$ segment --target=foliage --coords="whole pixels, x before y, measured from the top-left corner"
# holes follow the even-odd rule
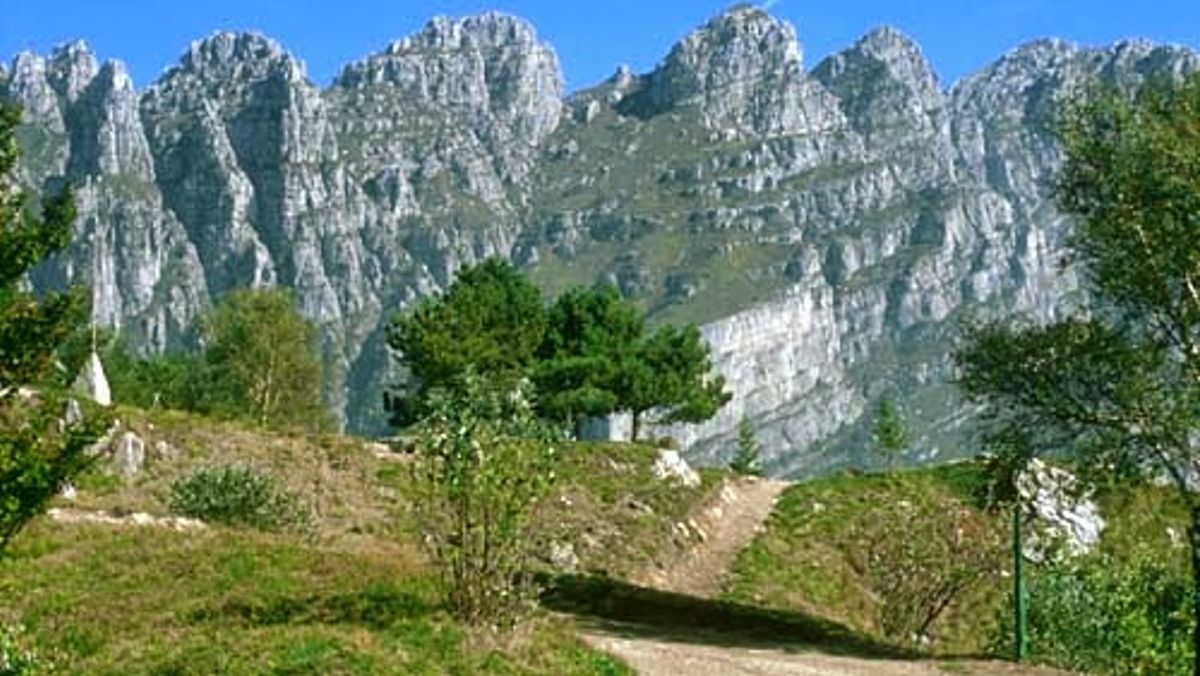
[[[528,567],[534,538],[530,530],[535,510],[555,479],[557,444],[554,434],[537,420],[526,386],[519,385],[514,389],[496,387],[468,369],[455,386],[434,392],[429,403],[430,414],[418,425],[417,459],[413,466],[415,485],[414,503],[426,545],[444,579],[449,607],[458,619],[471,624],[508,625],[524,610],[533,589]]]
[[[40,522],[14,544],[13,555],[0,563],[0,577],[5,583],[6,606],[26,623],[25,646],[54,659],[55,673],[72,674],[464,674],[626,674],[575,637],[571,624],[559,618],[535,618],[512,640],[463,627],[444,612],[426,568],[409,544],[364,537],[318,543],[241,528],[182,532],[147,528],[113,529]]]
[[[546,318],[539,291],[509,263],[497,258],[491,258],[478,265],[462,268],[444,295],[423,298],[415,308],[394,318],[388,330],[387,343],[409,374],[411,386],[394,389],[386,399],[395,423],[402,426],[424,416],[423,406],[432,390],[456,385],[468,368],[489,379],[513,382],[525,375],[533,363],[545,333]]]
[[[894,640],[920,643],[929,640],[939,618],[977,585],[996,578],[1001,570],[1003,539],[985,518],[966,505],[937,501],[915,503],[902,501],[874,511],[863,524],[861,557],[855,563],[865,574],[871,588],[880,600],[879,621],[884,635]],[[903,536],[897,537],[898,528],[903,528]]]
[[[208,522],[250,527],[266,531],[307,531],[311,525],[309,513],[296,496],[280,488],[270,477],[247,467],[229,465],[225,466],[198,469],[189,476],[175,482],[171,487],[170,509],[178,514]]]
[[[732,395],[726,390],[724,376],[713,374],[708,346],[695,325],[680,327],[667,325],[660,328],[640,344],[633,363],[624,371],[623,398],[628,403],[621,409],[630,411],[633,417],[632,438],[637,441],[642,416],[653,409],[659,412],[656,422],[667,424],[683,422],[702,422],[711,418],[729,401]]]
[[[146,409],[189,410],[198,396],[191,388],[201,384],[197,375],[201,367],[200,357],[184,352],[176,352],[142,357],[135,354],[124,336],[105,330],[81,329],[70,337],[58,350],[58,359],[63,366],[60,383],[68,387],[95,345],[107,377],[113,400],[120,404]]]
[[[252,421],[261,426],[277,428],[303,427],[320,429],[329,425],[329,415],[322,402],[321,389],[322,368],[316,327],[300,315],[290,294],[281,289],[244,289],[231,292],[212,310],[199,319],[199,328],[204,347],[202,366],[195,376],[198,381],[187,385],[195,395],[194,408],[200,412]]]
[[[1044,326],[1006,327],[996,324],[975,327],[957,356],[962,385],[971,400],[982,405],[990,424],[990,442],[1015,470],[1032,454],[1074,447],[1092,467],[1120,475],[1146,473],[1170,477],[1187,506],[1191,521],[1188,531],[1192,552],[1194,616],[1200,615],[1200,497],[1189,489],[1189,478],[1200,460],[1200,447],[1194,443],[1200,425],[1200,247],[1195,236],[1200,220],[1200,75],[1181,83],[1149,84],[1133,97],[1117,91],[1098,91],[1067,109],[1061,131],[1067,159],[1056,188],[1062,209],[1078,217],[1070,247],[1072,258],[1093,292],[1096,309],[1089,314]],[[1193,641],[1200,647],[1200,626],[1197,622]]]
[[[1181,569],[1165,564],[1158,554],[1143,548],[1131,553],[1125,561],[1117,561],[1108,555],[1095,554],[1064,561],[1036,570],[1029,583],[1028,606],[1029,645],[1034,659],[1083,673],[1138,674],[1187,673],[1192,660],[1190,637],[1189,581]],[[1012,641],[1008,631],[998,642]]]
[[[14,171],[19,154],[13,132],[20,119],[19,109],[0,102],[0,556],[23,526],[41,511],[63,483],[87,465],[86,447],[99,436],[106,425],[105,416],[89,408],[85,422],[67,426],[58,424],[63,401],[50,391],[27,397],[20,389],[51,384],[56,349],[86,318],[87,306],[78,288],[37,298],[19,286],[26,273],[45,257],[66,246],[75,213],[70,189],[44,199],[41,218],[34,218],[26,208],[26,196],[15,184]]]
[[[926,469],[899,471],[890,475],[846,474],[797,483],[782,494],[764,530],[738,556],[726,588],[729,600],[778,610],[816,614],[874,638],[907,646],[919,639],[923,648],[939,653],[977,654],[989,646],[998,612],[1011,581],[1005,577],[1007,522],[1002,516],[978,509],[973,494],[984,478],[981,465],[973,462]]]
[[[908,435],[904,421],[891,399],[885,397],[880,403],[873,430],[872,437],[876,451],[885,458],[889,468],[894,466],[895,462],[905,451],[908,445]]]
[[[732,471],[740,475],[753,476],[762,476],[760,461],[760,445],[756,437],[753,426],[748,418],[743,417],[737,427],[737,444],[735,454],[729,466]]]
[[[593,288],[574,287],[561,294],[547,312],[547,324],[533,378],[539,392],[539,408],[547,417],[574,425],[580,417],[605,415],[620,409],[622,403],[621,372],[634,356],[644,330],[644,321],[640,311],[631,303],[623,299],[613,286]]]
[[[424,416],[432,391],[457,385],[468,368],[497,383],[511,384],[528,377],[539,391],[539,412],[548,419],[575,426],[582,417],[628,410],[633,415],[635,440],[646,412],[659,411],[659,423],[698,422],[711,418],[729,399],[722,377],[713,375],[708,346],[695,326],[678,327],[666,326],[647,336],[641,311],[611,287],[567,289],[546,311],[535,287],[508,263],[493,258],[477,266],[464,268],[444,295],[423,300],[414,309],[393,319],[387,342],[409,374],[408,384],[389,393],[386,402],[396,424],[406,425]]]
[[[0,676],[29,676],[51,670],[52,667],[39,657],[37,653],[27,645],[24,628],[20,625],[0,624]]]

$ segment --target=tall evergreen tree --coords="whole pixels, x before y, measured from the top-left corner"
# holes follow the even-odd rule
[[[569,290],[558,297],[547,313],[547,327],[534,373],[534,381],[540,394],[539,409],[548,417],[576,426],[581,417],[607,415],[620,409],[620,372],[635,355],[644,331],[644,321],[640,311],[609,285],[590,289],[578,288]]]
[[[889,469],[894,467],[896,460],[906,451],[908,444],[908,433],[902,417],[891,399],[886,397],[881,400],[876,418],[872,436],[876,452],[883,457],[887,464]]]
[[[747,417],[743,416],[737,427],[736,445],[735,454],[729,466],[732,471],[738,474],[748,476],[762,476],[762,471],[760,460],[760,444],[756,437],[753,425]]]
[[[444,294],[423,299],[413,309],[394,318],[389,328],[387,342],[401,364],[408,372],[408,381],[389,392],[385,400],[396,424],[409,424],[422,416],[422,406],[432,389],[454,387],[470,367],[482,379],[514,382],[527,375],[536,358],[545,333],[546,317],[539,291],[509,263],[492,257],[479,265],[463,268]]]

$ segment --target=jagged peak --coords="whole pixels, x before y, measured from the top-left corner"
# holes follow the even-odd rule
[[[610,85],[621,91],[629,89],[637,79],[637,76],[629,65],[625,64],[620,64],[612,75],[606,80],[604,84]]]
[[[408,87],[426,77],[414,75],[436,61],[464,59],[461,72],[465,74],[476,70],[468,65],[481,55],[488,64],[505,63],[506,67],[494,69],[489,65],[484,75],[490,81],[509,81],[515,78],[528,80],[537,98],[562,101],[563,77],[556,53],[551,45],[540,40],[533,25],[521,17],[494,11],[456,19],[444,16],[434,17],[417,33],[391,43],[384,51],[345,66],[335,81],[335,86],[350,88],[366,85],[389,84]]]
[[[124,62],[119,60],[108,60],[101,67],[95,79],[104,85],[107,90],[118,92],[134,92],[134,85],[132,79]]]
[[[284,49],[279,42],[256,31],[233,32],[229,31],[217,31],[204,38],[192,42],[176,67],[167,72],[164,79],[180,72],[223,74],[244,64],[282,68],[285,76],[291,80],[305,80],[305,64]]]
[[[857,41],[853,46],[822,61],[813,71],[814,75],[824,83],[830,85],[854,68],[855,60],[864,58],[883,67],[891,79],[901,82],[920,95],[934,97],[940,90],[937,77],[919,45],[914,39],[893,26],[885,25],[873,29]],[[858,87],[860,83],[856,81],[853,87]]]
[[[96,76],[99,71],[99,62],[94,54],[82,39],[55,46],[47,62],[47,79],[56,92],[68,101],[75,101]]]
[[[1021,44],[1008,52],[999,59],[997,64],[1016,63],[1022,63],[1034,65],[1041,65],[1070,58],[1079,53],[1081,49],[1078,45],[1072,42],[1057,38],[1041,38]]]
[[[648,76],[649,86],[647,92],[649,109],[660,110],[670,108],[678,102],[726,88],[732,84],[770,79],[780,83],[802,77],[802,52],[793,26],[754,6],[742,4],[735,6],[710,20],[676,43],[660,66]]]
[[[882,25],[871,30],[856,43],[855,47],[862,51],[872,55],[881,60],[887,61],[899,57],[909,57],[913,55],[919,55],[923,60],[923,53],[918,43],[908,35],[896,27],[889,25]]]
[[[447,16],[435,16],[416,34],[394,41],[384,53],[388,55],[396,55],[416,50],[433,49],[462,49],[471,46],[486,47],[514,46],[546,47],[539,43],[536,29],[527,19],[494,10],[484,13],[455,19]]]
[[[81,39],[65,42],[55,46],[51,51],[50,60],[53,62],[66,62],[84,60],[95,60],[95,56],[85,40]]]
[[[31,50],[23,50],[15,55],[12,60],[12,77],[14,81],[24,80],[33,76],[44,77],[46,65],[46,59]]]
[[[674,46],[667,58],[667,66],[674,60],[708,56],[724,47],[743,45],[753,48],[780,50],[783,60],[802,65],[802,52],[794,27],[786,21],[776,18],[763,9],[746,3],[734,6],[711,19],[693,31]]]

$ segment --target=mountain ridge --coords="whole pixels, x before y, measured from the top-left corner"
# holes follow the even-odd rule
[[[1069,222],[1055,211],[1046,187],[1061,159],[1049,122],[1059,102],[1097,78],[1134,88],[1148,78],[1200,71],[1200,58],[1189,50],[1136,41],[1094,50],[1052,40],[1021,45],[981,71],[944,88],[916,42],[892,28],[879,28],[807,71],[793,26],[753,7],[737,7],[716,17],[680,40],[653,72],[620,70],[606,82],[567,95],[555,50],[525,20],[494,12],[458,20],[435,18],[425,28],[351,64],[325,89],[308,80],[302,61],[265,35],[217,33],[196,42],[152,85],[137,93],[119,61],[102,64],[76,42],[44,58],[23,52],[0,80],[0,95],[25,105],[23,181],[39,190],[66,179],[79,186],[80,215],[72,248],[32,276],[36,287],[88,282],[98,323],[119,327],[147,353],[188,343],[191,318],[238,285],[281,285],[294,289],[302,311],[320,324],[331,373],[329,400],[357,431],[381,430],[380,390],[393,378],[382,336],[389,315],[447,285],[458,268],[496,254],[514,259],[550,294],[571,284],[612,283],[646,308],[653,320],[701,322],[736,398],[716,419],[704,425],[660,430],[678,437],[694,459],[718,463],[730,452],[733,428],[743,414],[756,421],[771,471],[794,476],[863,462],[872,401],[894,395],[921,434],[914,460],[953,456],[964,428],[947,377],[955,323],[968,315],[1056,317],[1078,302],[1077,282],[1057,265]]]

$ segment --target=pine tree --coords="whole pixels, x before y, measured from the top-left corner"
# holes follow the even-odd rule
[[[735,454],[729,466],[732,471],[740,475],[753,476],[762,476],[762,471],[760,463],[760,452],[761,448],[756,436],[753,425],[748,418],[743,417],[737,427],[737,442]]]
[[[906,427],[902,418],[892,401],[885,397],[880,404],[874,427],[873,438],[876,451],[884,458],[889,469],[894,468],[896,460],[903,455],[908,445],[908,437]]]

